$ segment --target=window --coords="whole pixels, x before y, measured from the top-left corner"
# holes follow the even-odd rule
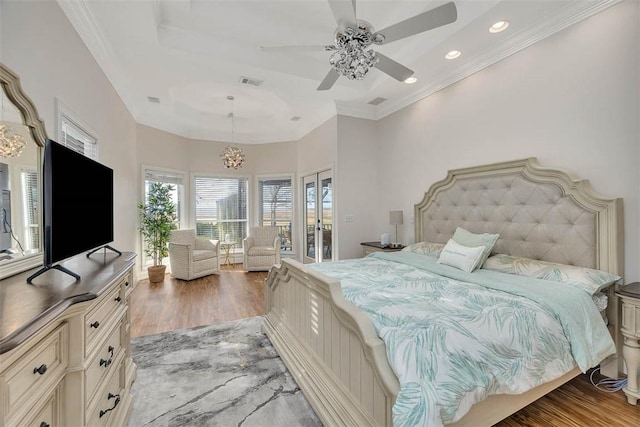
[[[67,107],[63,103],[56,99],[57,114],[58,122],[58,140],[57,142],[67,147],[92,159],[97,160],[98,156],[98,149],[97,145],[98,139],[95,132],[91,129]]]
[[[279,179],[261,179],[258,181],[259,201],[259,222],[261,226],[280,226],[281,251],[292,251],[292,225],[293,213],[292,182],[291,178],[283,178]]]
[[[196,235],[224,241],[227,234],[230,240],[240,243],[247,236],[247,197],[248,183],[247,179],[210,177],[195,176],[195,207]]]
[[[176,224],[176,228],[179,228],[180,221],[183,216],[183,202],[182,204],[184,190],[183,181],[183,174],[179,172],[170,171],[148,168],[144,168],[144,198],[145,204],[148,199],[149,190],[152,183],[161,183],[172,186],[172,190],[170,194],[172,202],[176,205],[177,220]],[[144,250],[146,244],[143,239],[142,243],[143,247],[143,256],[142,265],[145,266],[152,265],[153,261],[152,258],[148,257]]]
[[[147,168],[144,168],[144,177],[145,199],[146,201],[150,183],[157,182],[173,185],[173,191],[171,195],[172,200],[176,206],[177,219],[178,223],[175,225],[178,226],[184,222],[184,211],[183,207],[184,193],[184,175],[180,172]]]
[[[23,207],[24,211],[23,213],[25,232],[25,243],[24,250],[29,250],[36,249],[40,247],[39,219],[40,215],[39,211],[38,176],[35,170],[25,170],[21,171]]]

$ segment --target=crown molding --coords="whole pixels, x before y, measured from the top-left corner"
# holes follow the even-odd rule
[[[337,114],[342,115],[359,118],[373,120],[377,120],[377,106],[367,105],[362,107],[336,101],[336,110]]]

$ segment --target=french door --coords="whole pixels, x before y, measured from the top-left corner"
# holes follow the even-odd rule
[[[328,170],[303,177],[303,195],[304,240],[303,262],[307,263],[320,262],[332,259],[333,245],[333,217],[332,170]]]

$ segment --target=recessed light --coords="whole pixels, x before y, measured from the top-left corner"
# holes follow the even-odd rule
[[[495,23],[488,30],[492,33],[498,33],[505,30],[509,27],[509,22],[507,21],[499,21]]]
[[[461,52],[457,50],[453,50],[449,52],[445,55],[446,60],[447,59],[453,59],[458,58],[461,54]]]
[[[410,77],[405,80],[404,79],[404,83],[408,84],[412,84],[416,82],[417,82],[417,78],[415,77]]]

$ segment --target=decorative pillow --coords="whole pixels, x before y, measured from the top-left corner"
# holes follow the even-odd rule
[[[479,263],[478,266],[482,266],[490,255],[494,245],[499,238],[499,234],[488,234],[490,233],[476,234],[468,231],[461,227],[457,227],[452,238],[456,242],[464,246],[471,247],[484,246],[483,254]]]
[[[437,262],[443,264],[451,266],[467,272],[471,272],[478,266],[483,254],[484,246],[470,247],[464,246],[457,243],[452,239],[450,239],[443,249]]]
[[[566,282],[577,286],[592,295],[600,291],[610,285],[621,281],[621,277],[604,271],[575,266],[530,259],[531,258],[517,257],[502,254],[498,254],[489,258],[482,267],[486,269],[512,274],[559,282]]]
[[[442,251],[446,244],[427,242],[419,242],[409,245],[401,250],[434,257],[439,257]]]

